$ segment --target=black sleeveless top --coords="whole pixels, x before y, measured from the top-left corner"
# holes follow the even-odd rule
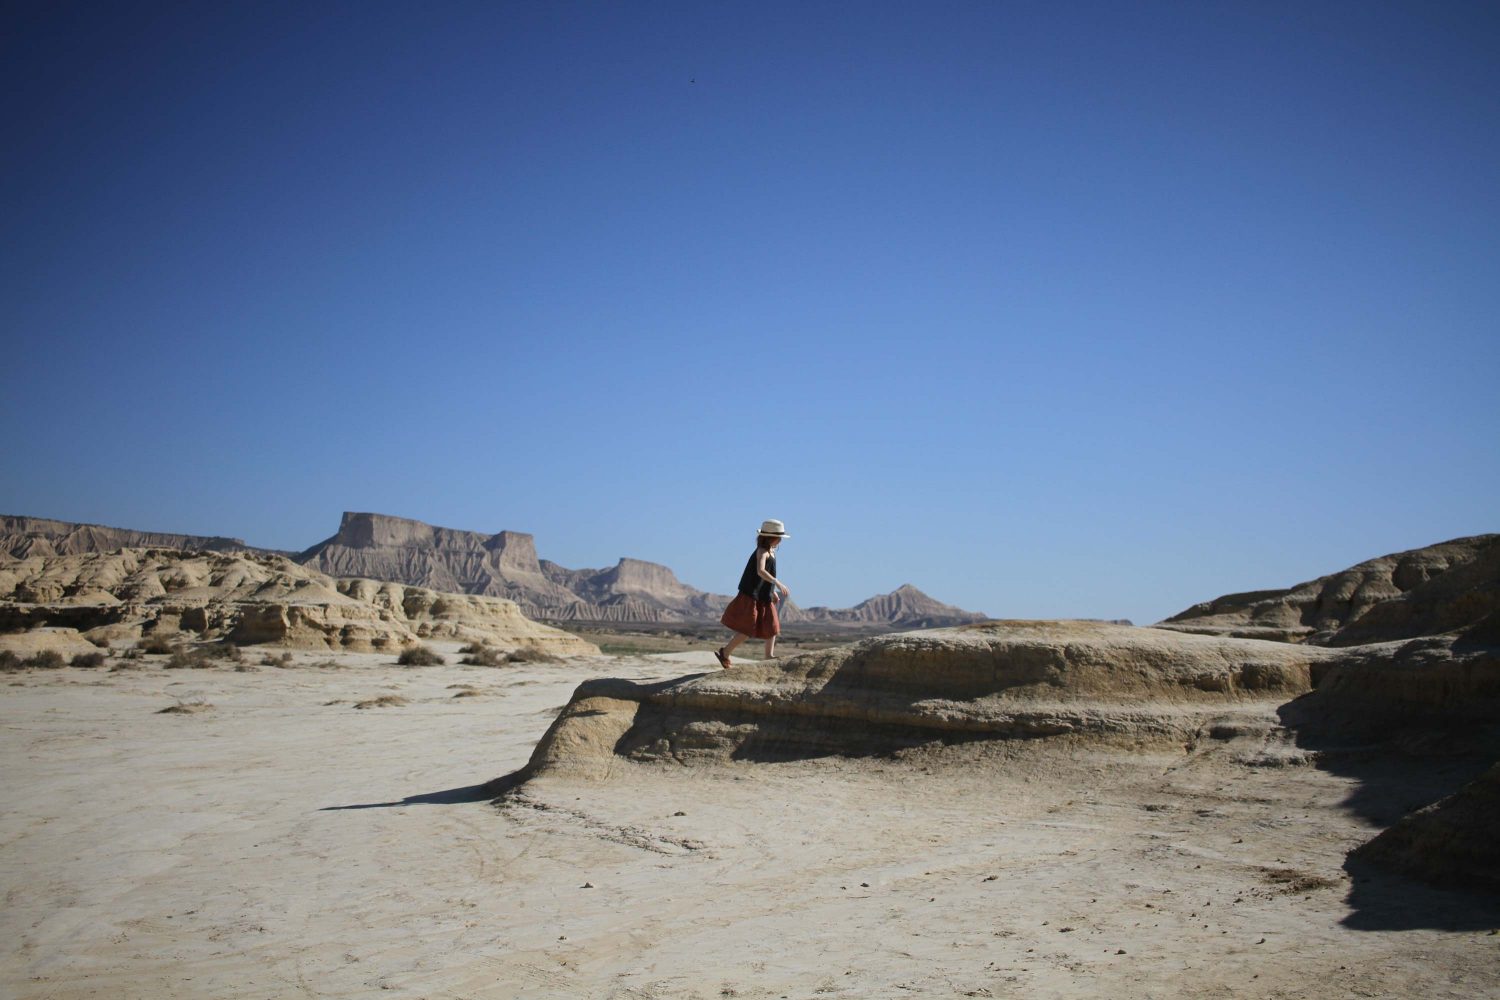
[[[759,549],[750,556],[738,586],[738,594],[752,596],[757,601],[770,602],[774,591],[773,585],[759,577],[756,566]],[[767,556],[766,569],[771,576],[776,576],[776,564],[774,552]]]

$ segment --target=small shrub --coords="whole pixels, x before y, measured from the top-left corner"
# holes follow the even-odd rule
[[[232,662],[239,662],[243,658],[239,647],[229,642],[225,641],[212,644],[204,649],[205,654],[214,659],[226,660]]]
[[[273,656],[268,653],[263,656],[261,665],[281,668],[285,669],[291,666],[293,661],[292,653],[283,651],[279,656]]]
[[[397,664],[405,666],[428,666],[443,665],[446,661],[442,656],[425,646],[420,645],[403,650],[398,657]]]
[[[103,666],[107,658],[105,653],[101,652],[76,654],[72,657],[70,663],[74,668],[97,668]]]
[[[398,707],[408,704],[408,699],[398,695],[384,695],[373,699],[357,702],[353,707],[361,710],[373,708]]]
[[[538,647],[521,647],[509,653],[507,657],[508,662],[519,663],[554,663],[561,662],[561,658]]]
[[[154,635],[141,639],[135,647],[143,653],[161,655],[172,654],[178,651],[180,645],[165,635]]]
[[[176,704],[160,710],[156,714],[194,714],[200,712],[212,710],[214,706],[202,699],[198,699],[190,701],[179,700]]]
[[[204,669],[212,667],[213,663],[208,652],[202,649],[189,650],[180,648],[175,651],[164,665],[164,669]]]
[[[47,650],[35,654],[24,661],[26,667],[41,669],[56,669],[64,666],[65,661],[62,655],[54,650]]]
[[[476,641],[468,643],[460,648],[459,652],[465,654],[482,654],[491,648],[485,643]]]
[[[10,650],[0,651],[0,671],[9,672],[19,671],[23,666],[23,661],[17,654]]]
[[[124,649],[120,655],[123,660],[138,660],[142,658],[143,652],[139,648],[132,647]]]
[[[507,662],[507,656],[500,651],[492,647],[478,646],[470,646],[463,650],[470,653],[461,660],[461,664],[493,667],[502,665]]]

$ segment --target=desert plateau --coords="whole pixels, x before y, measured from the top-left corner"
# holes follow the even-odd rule
[[[719,669],[709,649],[652,653],[640,632],[619,655],[522,617],[512,601],[327,576],[267,553],[171,549],[9,555],[0,571],[3,604],[5,812],[0,821],[4,946],[0,991],[15,997],[890,997],[1475,997],[1500,994],[1500,872],[1494,859],[1500,678],[1495,629],[1500,537],[1489,534],[1388,556],[1292,588],[1209,600],[1151,629],[1096,621],[981,621],[871,636]]]

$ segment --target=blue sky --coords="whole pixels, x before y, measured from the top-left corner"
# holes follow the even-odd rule
[[[1291,584],[1378,554],[1500,528],[1500,7],[1479,3],[365,4],[8,4],[3,13],[0,316],[5,342],[0,511],[305,547],[334,532],[341,510],[375,510],[465,529],[534,531],[542,556],[572,567],[607,565],[624,555],[664,562],[702,589],[730,591],[762,517],[789,523],[782,570],[799,603],[844,606],[910,581],[942,600],[1003,617],[1092,616],[1152,621],[1227,591]]]

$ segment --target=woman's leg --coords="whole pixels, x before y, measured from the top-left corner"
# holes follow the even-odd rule
[[[765,654],[767,659],[774,658],[774,653],[777,636],[773,635],[766,639]]]
[[[749,637],[743,633],[733,632],[731,640],[722,647],[722,651],[726,657],[731,653]]]

